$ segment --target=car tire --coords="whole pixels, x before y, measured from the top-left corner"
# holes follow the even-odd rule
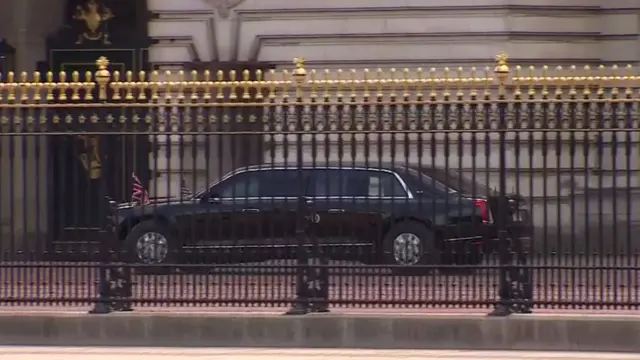
[[[398,275],[428,275],[431,271],[427,268],[422,267],[419,265],[438,265],[440,261],[440,252],[436,244],[437,238],[436,234],[425,225],[416,221],[402,221],[393,225],[385,235],[383,241],[383,260],[385,265],[394,265],[392,273]],[[417,249],[414,248],[416,239],[417,239]],[[403,243],[406,247],[403,250]],[[416,254],[418,258],[413,258]]]
[[[171,264],[175,263],[176,245],[175,237],[167,226],[157,221],[149,220],[137,224],[127,235],[124,241],[124,245],[128,262],[133,264],[146,265],[134,268],[134,273],[141,274],[167,274],[172,272],[172,268],[161,265],[166,264]],[[144,244],[145,240],[153,242],[156,241],[158,252],[154,254],[152,249],[145,249],[153,253],[147,253],[148,256],[158,256],[157,262],[143,260]]]

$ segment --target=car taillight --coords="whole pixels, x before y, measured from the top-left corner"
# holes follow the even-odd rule
[[[487,201],[482,199],[477,199],[479,200],[475,200],[475,205],[477,206],[480,213],[481,217],[483,223],[489,223],[491,222],[491,218],[489,209],[487,203]]]

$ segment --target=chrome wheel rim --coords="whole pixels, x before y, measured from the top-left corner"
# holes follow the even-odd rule
[[[404,265],[413,265],[417,264],[420,260],[421,255],[420,252],[420,238],[416,235],[412,233],[402,233],[395,238],[393,243],[394,247],[394,257],[397,264]]]
[[[136,250],[138,258],[143,264],[157,264],[162,262],[166,259],[168,252],[168,241],[166,237],[159,233],[153,232],[148,232],[138,238]]]

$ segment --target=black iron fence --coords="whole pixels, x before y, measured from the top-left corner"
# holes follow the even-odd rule
[[[500,54],[494,69],[319,72],[307,70],[299,58],[293,71],[262,73],[110,73],[105,57],[97,61],[98,70],[81,79],[78,73],[8,75],[0,87],[1,238],[0,297],[1,306],[92,306],[95,313],[152,306],[287,307],[293,315],[339,307],[443,307],[492,308],[494,314],[525,313],[537,308],[639,309],[640,243],[635,235],[640,229],[640,148],[638,111],[640,78],[634,69],[532,69],[509,68],[505,54]]]

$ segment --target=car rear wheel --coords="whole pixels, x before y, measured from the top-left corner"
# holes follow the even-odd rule
[[[140,274],[161,274],[170,273],[171,269],[165,265],[174,263],[175,249],[175,240],[170,231],[164,224],[152,220],[142,222],[135,226],[125,239],[125,248],[127,252],[127,257],[131,263],[143,265],[134,269],[134,272]]]
[[[427,265],[438,265],[440,257],[439,251],[435,245],[436,237],[434,233],[425,225],[415,221],[403,221],[393,225],[384,237],[383,244],[383,260],[385,264],[394,265],[392,272],[399,275],[424,275],[429,273],[429,269],[420,266]]]

